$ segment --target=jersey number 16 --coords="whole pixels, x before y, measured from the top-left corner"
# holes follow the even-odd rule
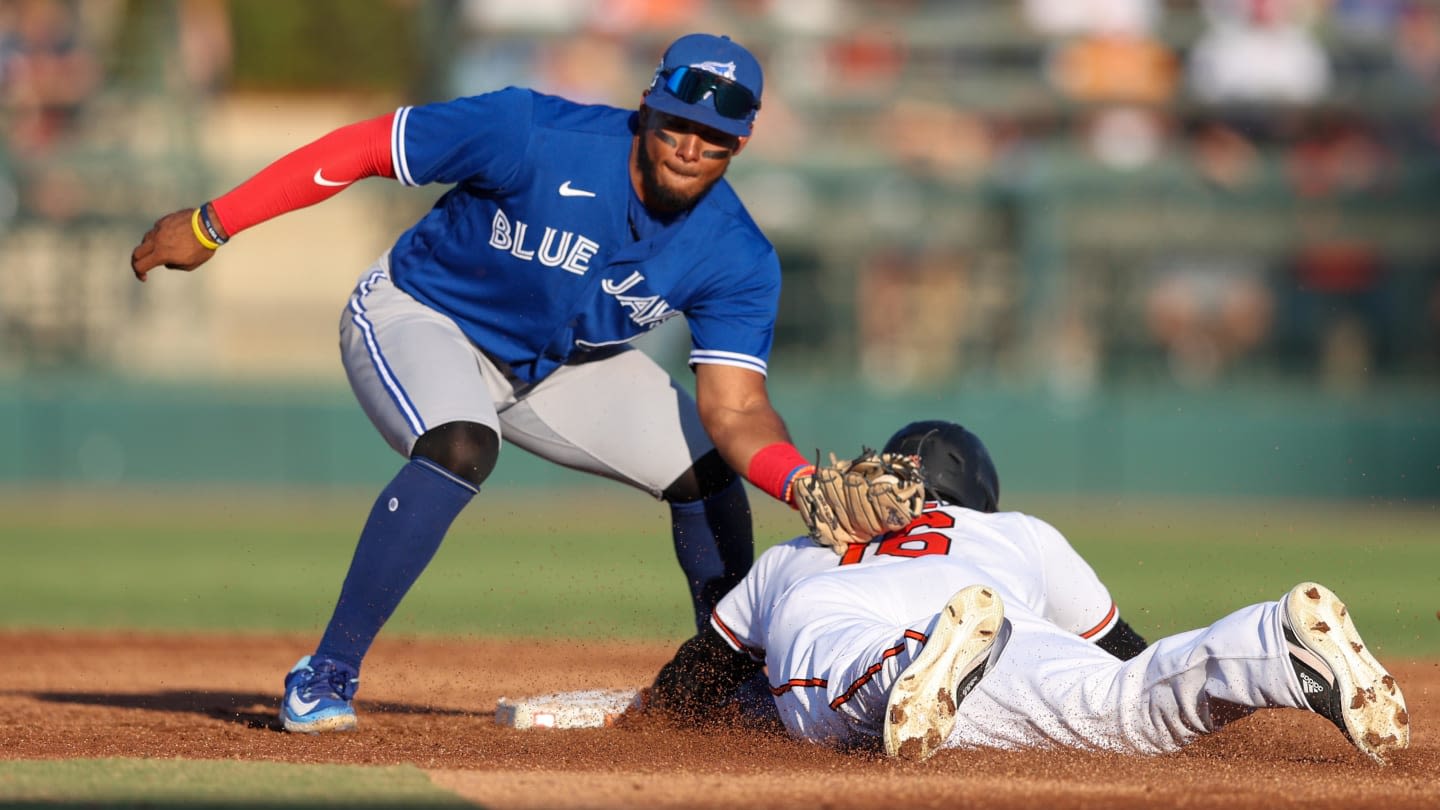
[[[860,563],[866,550],[873,548],[876,556],[882,555],[914,558],[923,556],[948,554],[952,542],[948,536],[939,532],[924,530],[951,528],[955,525],[954,517],[942,511],[931,511],[922,514],[901,530],[884,535],[880,540],[867,544],[851,544],[841,559],[839,565],[848,565]]]

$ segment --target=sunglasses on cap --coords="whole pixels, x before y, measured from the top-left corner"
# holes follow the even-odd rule
[[[723,117],[734,119],[745,119],[760,106],[751,91],[731,80],[707,71],[690,67],[677,67],[667,72],[658,74],[652,87],[661,86],[671,95],[687,104],[695,104],[709,96],[713,98],[715,110]]]

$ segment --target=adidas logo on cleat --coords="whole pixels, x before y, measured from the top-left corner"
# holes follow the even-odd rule
[[[1302,690],[1305,694],[1313,694],[1323,692],[1327,689],[1315,680],[1307,673],[1299,673]]]

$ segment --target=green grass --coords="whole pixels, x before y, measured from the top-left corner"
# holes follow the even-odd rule
[[[277,494],[269,491],[176,491],[117,494],[0,492],[0,627],[264,630],[318,632],[328,616],[372,494],[364,493]],[[1205,624],[1244,604],[1278,597],[1295,582],[1312,578],[1334,588],[1348,603],[1371,645],[1385,653],[1440,657],[1440,506],[1372,503],[1091,501],[1082,503],[1012,497],[1007,505],[1040,514],[1066,534],[1110,586],[1129,621],[1150,638]],[[439,554],[387,628],[387,634],[608,636],[638,638],[680,638],[691,632],[689,603],[671,548],[665,507],[617,486],[554,497],[488,490],[460,517]],[[761,547],[795,534],[800,526],[793,514],[757,497],[757,536]]]
[[[1292,584],[1310,579],[1329,586],[1347,602],[1357,625],[1371,646],[1383,654],[1440,658],[1440,507],[1361,503],[1345,505],[1298,502],[1121,503],[1109,508],[1096,505],[1045,512],[1100,573],[1129,621],[1150,639],[1204,625],[1248,603],[1279,598]]]
[[[351,807],[373,809],[402,806],[414,810],[476,807],[457,796],[434,786],[421,770],[407,766],[373,767],[324,766],[255,762],[105,759],[95,760],[0,761],[0,801],[6,808],[76,806],[115,808],[296,808]]]
[[[13,497],[0,504],[7,563],[0,572],[0,625],[32,627],[265,630],[319,630],[328,618],[373,493],[308,497],[262,492],[209,492],[162,496],[146,493],[95,500],[83,496]],[[633,637],[677,636],[687,631],[688,598],[671,547],[666,512],[659,503],[619,488],[613,493],[557,499],[487,493],[459,518],[433,562],[393,619],[386,632],[430,634],[545,634],[576,636],[592,633]]]

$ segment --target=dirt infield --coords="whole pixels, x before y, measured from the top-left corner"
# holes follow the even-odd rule
[[[490,808],[695,808],[1056,807],[1343,807],[1349,810],[1440,806],[1440,662],[1386,661],[1407,692],[1414,745],[1387,768],[1373,767],[1322,718],[1297,710],[1268,710],[1243,719],[1176,756],[1143,758],[1073,753],[942,752],[926,764],[905,764],[826,751],[779,737],[731,730],[698,732],[650,725],[586,731],[514,731],[493,723],[496,699],[570,689],[637,686],[647,681],[672,650],[667,644],[575,642],[381,640],[366,663],[358,734],[309,737],[281,733],[275,718],[282,674],[314,639],[270,636],[198,637],[0,632],[0,750],[5,758],[168,757],[419,766],[438,783]]]

